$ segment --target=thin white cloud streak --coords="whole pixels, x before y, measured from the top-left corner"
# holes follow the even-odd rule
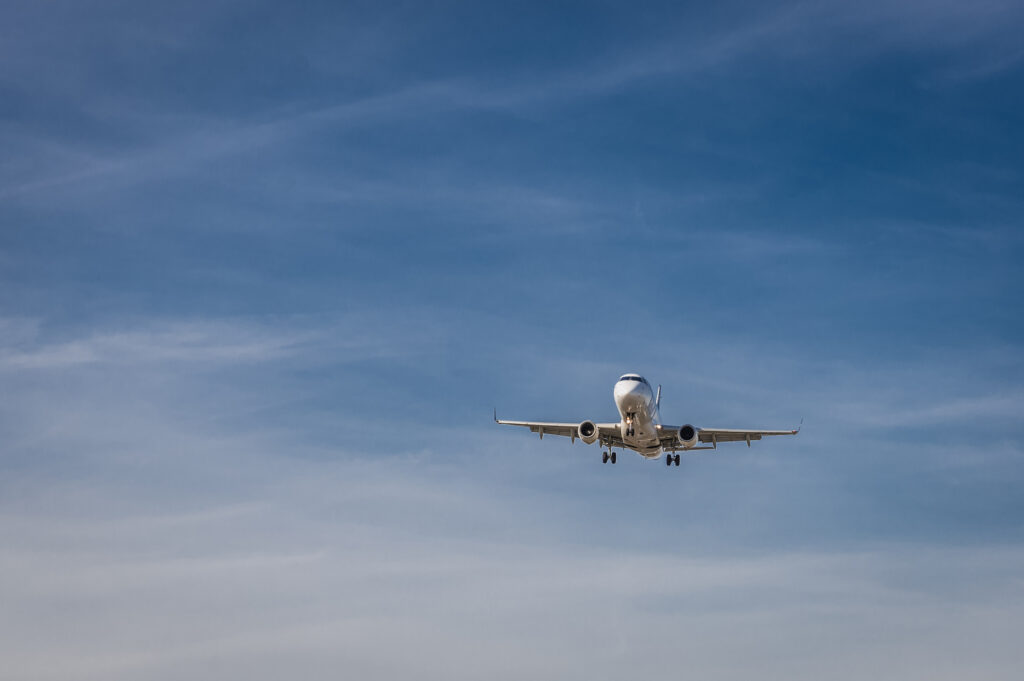
[[[371,311],[314,323],[298,315],[253,321],[242,319],[213,319],[123,322],[118,327],[96,330],[68,340],[52,340],[40,337],[42,319],[0,318],[0,371],[56,370],[85,365],[170,365],[176,363],[192,363],[229,366],[235,364],[270,362],[306,353],[314,363],[329,350],[334,361],[359,361],[371,358],[406,356],[416,348],[421,351],[439,340],[440,327],[418,311],[393,309],[385,313]],[[414,326],[420,331],[416,339],[404,339],[397,329]]]
[[[949,399],[935,400],[929,396],[923,403],[909,408],[896,407],[892,401],[860,403],[840,403],[836,405],[837,411],[852,423],[872,427],[891,428],[910,428],[915,429],[928,426],[943,427],[955,432],[958,426],[965,422],[978,423],[990,423],[994,422],[1011,423],[1019,422],[1024,401],[1024,392],[1012,391],[973,397],[956,396]]]
[[[937,85],[956,84],[989,78],[1019,67],[1024,60],[1024,50],[1013,51],[997,51],[994,55],[977,58],[971,63],[951,68],[938,74],[933,84]]]
[[[89,159],[66,171],[0,188],[0,199],[8,199],[27,194],[90,182],[102,184],[102,188],[120,188],[189,171],[213,160],[283,143],[300,134],[309,134],[325,127],[352,128],[396,116],[423,115],[435,110],[451,108],[450,102],[460,100],[448,83],[428,83],[295,114],[271,116],[269,120],[245,123],[209,117],[199,130],[174,131],[160,135],[158,144],[117,155],[88,155],[77,151],[76,156]]]
[[[738,260],[742,261],[767,258],[780,258],[792,256],[805,257],[825,257],[843,252],[848,249],[848,245],[835,238],[787,234],[780,230],[770,230],[760,233],[744,229],[709,229],[703,225],[697,225],[690,229],[682,229],[666,234],[666,230],[651,230],[651,238],[656,237],[667,248],[693,245],[698,252],[695,257],[708,261],[723,263]]]
[[[269,334],[264,330],[257,334],[252,327],[212,323],[195,323],[179,322],[165,328],[99,333],[83,339],[48,344],[24,351],[0,349],[0,367],[8,370],[25,369],[60,369],[76,365],[109,363],[126,364],[164,362],[252,362],[269,360],[296,352],[310,338],[295,334],[283,333]]]
[[[504,179],[490,181],[480,178],[470,179],[455,169],[437,167],[423,168],[404,163],[401,169],[389,169],[387,180],[369,181],[354,173],[311,174],[286,192],[277,192],[277,197],[286,205],[371,206],[413,208],[420,214],[435,215],[449,223],[456,221],[468,222],[476,228],[470,238],[488,239],[497,236],[488,228],[499,227],[515,228],[517,234],[535,233],[550,236],[599,231],[618,215],[616,207],[589,193],[582,187],[562,187],[558,190],[545,186],[535,186]],[[277,181],[272,177],[261,181],[270,190]]]

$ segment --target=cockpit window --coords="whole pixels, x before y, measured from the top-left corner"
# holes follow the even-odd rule
[[[634,381],[649,385],[647,381],[643,378],[639,376],[631,375],[624,375],[618,380],[623,381]]]

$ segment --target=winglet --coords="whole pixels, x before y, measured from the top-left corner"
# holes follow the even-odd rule
[[[494,409],[494,421],[497,422],[498,422],[497,416],[496,413],[496,406]]]
[[[800,423],[798,427],[794,432],[794,434],[798,434],[802,428],[803,420],[803,416],[800,421]]]

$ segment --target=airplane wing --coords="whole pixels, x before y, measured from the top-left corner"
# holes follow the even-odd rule
[[[542,439],[544,435],[553,435],[569,437],[574,440],[579,438],[579,423],[520,421],[494,419],[498,424],[525,427],[529,428],[531,432],[538,433]],[[600,442],[606,445],[610,443],[613,446],[622,446],[623,442],[621,437],[620,424],[616,423],[597,423]]]
[[[791,430],[755,430],[711,428],[697,428],[699,442],[703,444],[710,444],[712,447],[693,447],[689,449],[715,449],[718,443],[744,441],[750,446],[750,441],[759,440],[766,436],[795,435],[799,432],[799,428]],[[680,427],[663,426],[662,430],[670,435],[663,438],[663,446],[666,450],[675,451],[687,451],[687,448],[680,446],[674,434]]]

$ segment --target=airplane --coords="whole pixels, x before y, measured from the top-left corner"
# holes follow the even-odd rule
[[[494,419],[497,424],[526,427],[543,438],[545,434],[570,437],[574,443],[577,438],[589,445],[598,442],[609,450],[602,454],[602,463],[616,463],[615,447],[630,449],[649,460],[658,459],[664,452],[667,466],[680,466],[680,451],[717,449],[718,443],[745,441],[749,447],[751,442],[766,436],[795,435],[801,430],[761,430],[701,428],[688,424],[681,426],[662,425],[660,419],[661,385],[655,394],[647,380],[638,374],[626,373],[614,385],[614,400],[620,415],[620,421],[615,423],[599,423],[589,420],[578,423],[543,422],[499,420],[495,409]]]

